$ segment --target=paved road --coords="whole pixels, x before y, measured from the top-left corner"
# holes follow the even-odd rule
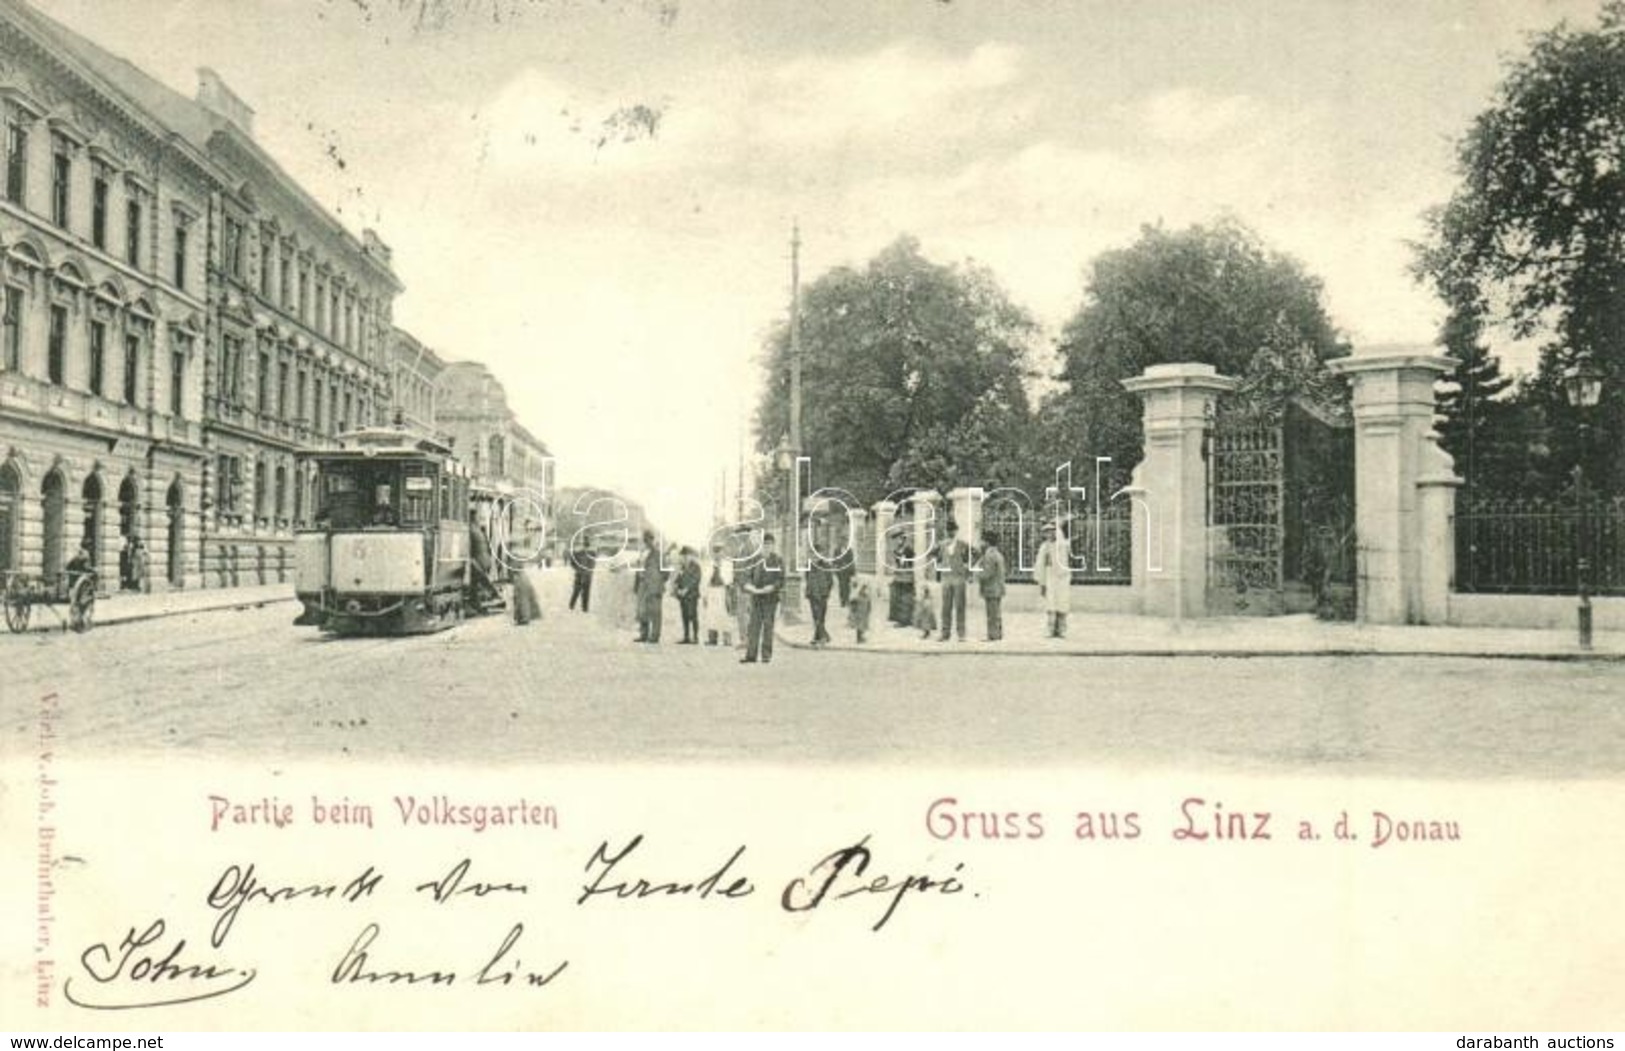
[[[0,638],[5,750],[12,755],[31,749],[35,701],[52,690],[61,697],[61,745],[76,754],[157,754],[507,763],[630,760],[801,763],[1161,766],[1258,772],[1457,777],[1615,777],[1625,774],[1625,665],[1378,658],[1180,659],[1010,657],[975,659],[783,650],[771,666],[739,666],[731,652],[683,646],[640,647],[595,619],[561,612],[550,580],[551,606],[544,622],[521,629],[493,616],[429,637],[336,640],[290,624],[295,606],[198,614],[68,635]]]

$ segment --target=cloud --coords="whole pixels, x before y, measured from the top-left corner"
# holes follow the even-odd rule
[[[557,177],[609,171],[622,172],[651,165],[659,157],[668,99],[612,98],[600,92],[581,90],[533,67],[521,71],[478,111],[475,132],[483,138],[478,147],[484,160],[499,174],[529,173],[541,170]]]
[[[1139,116],[1146,131],[1158,141],[1174,146],[1194,146],[1240,133],[1257,124],[1263,109],[1254,99],[1244,95],[1217,96],[1189,88],[1177,88],[1160,92],[1144,100],[1139,107]]]
[[[799,144],[887,136],[911,130],[936,136],[955,134],[975,126],[968,118],[1006,98],[1006,90],[1019,82],[1022,71],[1022,53],[1012,46],[989,42],[958,56],[904,42],[861,55],[837,57],[801,57],[770,70],[742,100],[748,108],[743,115],[757,140]]]

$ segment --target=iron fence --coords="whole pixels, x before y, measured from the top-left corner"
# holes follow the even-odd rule
[[[1099,512],[1075,513],[1068,518],[1074,585],[1127,585],[1131,583],[1132,531],[1130,504],[1124,501],[1101,508]],[[1007,563],[1007,582],[1027,583],[1032,581],[1032,571],[1043,536],[1043,525],[1054,520],[1053,513],[1007,507],[986,508],[981,526],[982,531],[993,535]]]
[[[1488,497],[1460,503],[1455,518],[1456,566],[1455,590],[1463,592],[1575,595],[1581,554],[1588,553],[1590,590],[1595,594],[1625,594],[1625,497],[1596,498],[1587,502],[1584,515],[1574,498],[1556,501],[1536,498]]]

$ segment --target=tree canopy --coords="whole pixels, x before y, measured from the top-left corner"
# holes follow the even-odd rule
[[[1267,248],[1251,230],[1232,218],[1175,232],[1147,225],[1134,245],[1099,256],[1091,266],[1081,307],[1066,325],[1060,342],[1062,390],[1040,412],[1049,441],[1072,443],[1055,451],[1080,463],[1110,455],[1115,470],[1126,471],[1141,458],[1140,400],[1122,389],[1120,381],[1158,363],[1203,362],[1279,399],[1322,385],[1325,373],[1321,363],[1348,351],[1324,309],[1321,284],[1294,259]]]
[[[1572,464],[1579,451],[1571,433],[1574,414],[1564,411],[1556,380],[1581,355],[1589,355],[1607,376],[1597,467],[1615,471],[1614,482],[1625,481],[1616,452],[1622,437],[1620,384],[1625,380],[1625,0],[1610,0],[1602,9],[1597,29],[1577,29],[1566,22],[1533,38],[1528,55],[1510,65],[1491,107],[1477,117],[1458,148],[1460,183],[1449,202],[1430,216],[1430,239],[1418,250],[1417,275],[1432,284],[1457,318],[1467,314],[1507,327],[1512,336],[1539,340],[1542,360],[1528,396],[1545,404],[1553,429],[1549,444]]]
[[[1018,484],[1029,411],[1025,384],[1029,346],[1038,328],[1028,313],[1011,301],[988,270],[971,262],[950,267],[924,259],[917,240],[904,236],[861,268],[839,267],[819,277],[803,290],[801,309],[803,445],[813,461],[813,487],[843,487],[866,505],[903,488],[950,489],[959,485]],[[771,452],[789,432],[789,329],[782,324],[769,335],[764,356],[767,382],[754,419],[758,451]],[[786,481],[772,470],[757,489],[772,496]]]

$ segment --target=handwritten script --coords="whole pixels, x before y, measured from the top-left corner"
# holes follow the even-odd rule
[[[125,1010],[181,1005],[224,997],[249,987],[265,970],[238,950],[242,929],[261,925],[261,938],[279,934],[274,912],[323,909],[322,926],[346,932],[331,945],[279,956],[279,967],[299,967],[286,960],[310,959],[309,974],[334,989],[387,986],[535,991],[552,987],[571,967],[570,959],[545,935],[536,933],[535,913],[548,904],[525,873],[482,873],[468,857],[402,879],[370,863],[354,871],[292,878],[265,873],[254,861],[228,863],[203,889],[200,900],[214,920],[203,940],[192,937],[171,917],[147,915],[81,950],[78,970],[63,982],[63,995],[70,1004],[90,1010]],[[789,915],[857,910],[861,922],[877,933],[896,922],[907,901],[973,899],[962,861],[926,872],[918,866],[897,868],[880,861],[868,836],[819,856],[801,871],[773,874],[778,894],[758,896],[747,845],[731,846],[691,871],[673,867],[639,833],[621,841],[602,841],[592,850],[570,895],[551,904],[588,910],[766,907]],[[502,912],[491,941],[481,949],[423,949],[423,944],[442,945],[425,927],[434,920],[419,910],[460,910],[475,901]]]

